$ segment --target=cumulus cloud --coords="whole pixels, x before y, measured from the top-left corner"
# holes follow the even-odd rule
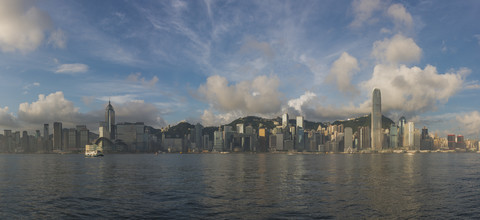
[[[359,116],[367,114],[370,111],[371,105],[369,101],[356,106],[354,104],[350,103],[342,105],[325,105],[319,97],[314,92],[307,91],[302,95],[298,98],[289,100],[287,109],[282,110],[285,111],[292,115],[303,115],[306,119],[310,120],[321,121],[329,121]]]
[[[156,86],[155,85],[159,80],[160,79],[156,76],[152,77],[152,79],[151,80],[147,80],[143,77],[141,77],[141,73],[139,72],[135,73],[131,73],[127,78],[127,81],[132,82],[139,82],[143,85],[150,87]]]
[[[456,116],[456,120],[461,124],[461,127],[465,135],[478,135],[480,130],[480,112],[476,111],[471,111],[473,112],[465,113],[466,114]]]
[[[79,113],[78,108],[74,106],[73,102],[65,99],[63,92],[59,91],[58,92],[52,93],[46,96],[44,94],[40,94],[37,101],[30,103],[26,102],[19,105],[18,114],[18,118],[24,122],[34,124],[41,124],[46,122],[59,121],[71,122],[75,122],[79,121]]]
[[[342,93],[355,94],[357,90],[355,86],[351,84],[351,79],[355,72],[359,70],[357,59],[344,51],[341,56],[334,62],[330,70],[330,73],[326,80],[329,82],[336,81],[337,87]]]
[[[386,38],[382,41],[376,41],[373,46],[372,55],[378,59],[381,63],[385,62],[389,62],[393,64],[402,63],[406,63],[410,62],[419,61],[422,53],[422,49],[418,46],[412,38],[407,38],[400,34],[397,34],[390,39]]]
[[[66,42],[67,40],[65,34],[61,29],[57,29],[51,33],[47,43],[52,45],[57,48],[62,48],[62,49],[66,47]]]
[[[144,102],[143,100],[132,100],[121,104],[117,104],[113,103],[117,119],[115,120],[118,122],[143,122],[147,125],[151,125],[157,127],[161,127],[166,125],[165,120],[161,117],[159,109],[153,104]]]
[[[224,112],[238,111],[244,114],[266,114],[277,113],[281,108],[281,95],[278,90],[279,80],[276,76],[272,77],[263,76],[259,76],[250,81],[243,81],[230,86],[228,80],[224,77],[215,75],[209,77],[206,83],[199,87],[198,92],[200,98],[206,101],[215,109]]]
[[[289,100],[287,103],[288,107],[290,107],[294,109],[300,113],[300,114],[302,113],[302,109],[305,104],[310,103],[313,99],[317,97],[317,96],[315,93],[308,91],[306,92],[298,98]]]
[[[207,126],[217,126],[230,123],[234,120],[243,116],[242,113],[238,112],[231,112],[216,114],[211,110],[204,110],[204,111],[201,117],[202,125]]]
[[[386,111],[390,110],[408,113],[421,113],[430,110],[435,110],[439,104],[443,104],[447,102],[449,98],[458,92],[463,86],[465,76],[469,73],[469,69],[464,68],[444,74],[438,73],[436,67],[428,65],[423,69],[415,66],[410,68],[404,65],[399,66],[385,65],[380,64],[375,66],[371,79],[362,83],[361,86],[365,91],[369,91],[373,88],[380,88],[382,96],[382,110]]]
[[[9,108],[7,107],[1,108],[0,106],[0,126],[10,128],[12,128],[17,126],[17,122],[16,117],[12,114],[14,113],[9,112]]]
[[[405,7],[401,4],[393,4],[388,8],[387,13],[392,19],[393,17],[394,22],[397,27],[403,26],[408,28],[412,27],[413,23],[413,21],[412,17],[409,12],[406,11]]]
[[[83,64],[79,63],[74,63],[72,64],[63,64],[59,66],[55,72],[55,73],[62,74],[69,74],[82,73],[87,72],[89,68],[88,65]]]
[[[372,14],[376,11],[381,9],[381,1],[379,0],[355,0],[352,2],[352,6],[355,18],[354,19],[350,25],[351,27],[355,27],[356,28],[360,27],[366,22],[370,21]]]
[[[35,50],[43,41],[45,37],[44,33],[52,27],[51,17],[45,12],[33,6],[33,1],[23,0],[4,0],[0,2],[0,49],[5,52],[16,52],[14,51],[29,52]]]

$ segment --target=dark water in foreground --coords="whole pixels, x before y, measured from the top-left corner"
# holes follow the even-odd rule
[[[160,155],[108,155],[103,158],[85,158],[81,155],[0,155],[0,219],[23,218],[134,218],[199,219],[236,219],[293,218],[297,219],[324,218],[427,218],[431,219],[446,218],[480,218],[480,154],[439,153],[409,155],[405,154],[304,155],[266,154],[211,154],[189,155],[170,154]]]

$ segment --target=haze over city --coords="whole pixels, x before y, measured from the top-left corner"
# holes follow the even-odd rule
[[[477,138],[480,128],[480,103],[476,101],[479,94],[480,27],[476,23],[479,19],[480,2],[474,1],[274,1],[72,1],[3,1],[0,7],[0,128],[31,131],[42,128],[42,124],[60,121],[68,128],[83,123],[92,131],[98,130],[98,122],[104,120],[104,111],[109,99],[115,107],[117,122],[141,122],[158,128],[184,120],[193,123],[199,122],[206,126],[225,124],[237,118],[252,115],[268,118],[278,117],[285,113],[304,116],[305,120],[326,122],[362,116],[370,113],[373,87],[382,91],[382,113],[397,122],[402,115],[419,127],[427,126],[431,133],[437,132],[441,135],[453,133]]]

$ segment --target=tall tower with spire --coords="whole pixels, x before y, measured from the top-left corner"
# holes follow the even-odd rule
[[[371,124],[371,138],[372,150],[377,150],[377,151],[382,149],[382,123],[381,102],[381,94],[380,89],[376,88],[373,90],[372,99],[372,103]]]
[[[115,128],[115,112],[112,105],[111,104],[110,99],[109,102],[105,110],[105,122],[107,126],[108,136],[110,140],[115,140],[116,129]]]

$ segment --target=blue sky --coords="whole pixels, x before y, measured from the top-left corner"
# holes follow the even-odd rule
[[[475,138],[480,132],[480,104],[477,100],[480,94],[480,25],[480,3],[476,1],[383,1],[376,0],[332,1],[68,1],[61,0],[36,1],[0,0],[0,122],[0,128],[19,130],[40,129],[43,123],[62,121],[66,127],[85,123],[95,132],[98,121],[103,120],[104,107],[110,98],[117,114],[117,121],[142,121],[157,128],[184,120],[211,125],[226,123],[240,116],[253,115],[272,118],[287,112],[292,116],[304,115],[307,120],[320,121],[340,120],[367,114],[371,107],[371,93],[375,87],[381,88],[383,113],[396,121],[403,114],[419,128],[427,125],[431,132],[464,134]]]

